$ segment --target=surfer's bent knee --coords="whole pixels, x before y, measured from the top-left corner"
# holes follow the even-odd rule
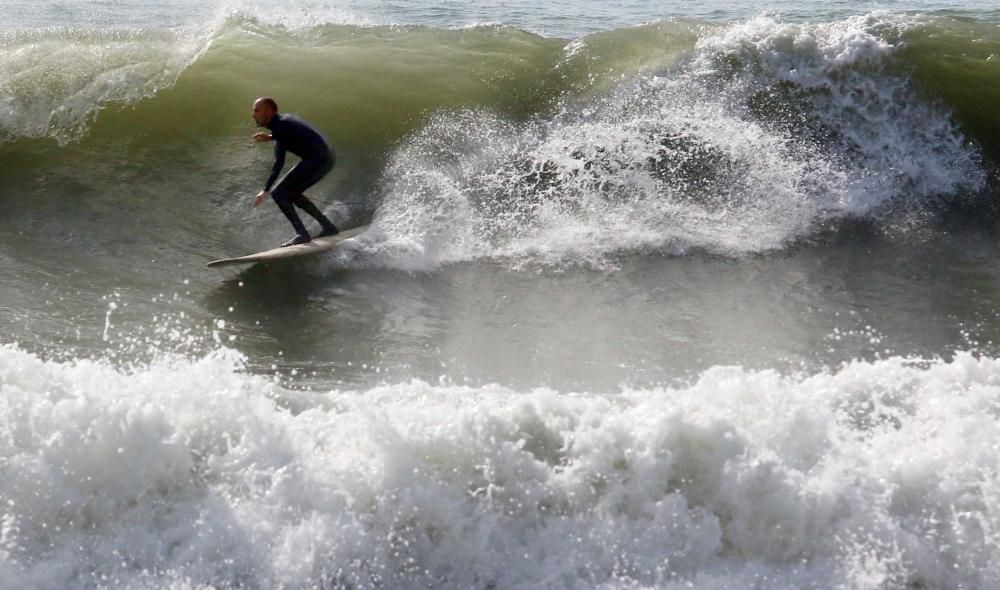
[[[279,186],[272,190],[271,196],[274,201],[280,205],[281,203],[290,201],[291,197],[285,187],[279,185]]]

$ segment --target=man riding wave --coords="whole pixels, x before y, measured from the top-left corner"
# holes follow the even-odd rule
[[[275,141],[275,162],[263,190],[256,196],[253,206],[258,207],[270,195],[295,229],[296,235],[281,246],[288,246],[307,243],[312,240],[294,206],[298,207],[320,222],[321,230],[316,238],[338,234],[338,229],[303,193],[330,172],[335,164],[335,153],[321,133],[300,119],[279,113],[276,101],[269,97],[261,97],[254,102],[252,116],[257,125],[269,129],[270,133],[260,132],[252,136],[259,142]],[[287,151],[302,159],[271,189],[284,166]]]

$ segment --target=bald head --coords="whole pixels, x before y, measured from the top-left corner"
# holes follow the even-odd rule
[[[263,127],[267,126],[270,121],[278,112],[278,106],[276,102],[273,98],[264,96],[256,99],[253,105],[252,115],[254,120],[257,125]]]

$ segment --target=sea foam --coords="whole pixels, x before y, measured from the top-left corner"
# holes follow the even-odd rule
[[[708,370],[689,383],[644,390],[575,392],[433,385],[415,380],[352,391],[302,392],[245,372],[241,356],[225,348],[198,358],[161,356],[144,366],[120,369],[102,361],[47,362],[12,345],[0,348],[0,582],[3,588],[389,587],[732,588],[986,588],[1000,583],[997,500],[1000,434],[1000,360],[960,352],[951,361],[893,358],[800,375],[719,366]]]
[[[482,109],[443,113],[401,144],[388,163],[375,225],[382,233],[373,250],[376,260],[391,266],[416,269],[475,259],[500,259],[517,266],[527,263],[606,265],[622,252],[653,251],[680,254],[696,249],[728,256],[777,250],[850,219],[906,221],[984,190],[987,177],[979,149],[964,136],[948,108],[922,93],[898,58],[909,30],[920,25],[920,19],[875,13],[828,23],[789,24],[767,17],[705,30],[690,54],[624,80],[605,96],[569,97],[557,114],[522,123]],[[586,37],[566,46],[568,60],[587,44]]]

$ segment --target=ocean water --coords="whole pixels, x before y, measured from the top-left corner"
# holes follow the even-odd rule
[[[0,589],[444,588],[981,589],[1000,588],[1000,114],[1000,12],[994,2],[526,2],[232,1],[7,0],[0,36]],[[207,261],[273,247],[291,232],[275,206],[249,207],[270,167],[272,151],[251,141],[250,104],[264,93],[322,129],[338,150],[337,168],[308,194],[343,227],[371,223],[363,238],[314,259],[222,271],[204,268]]]

